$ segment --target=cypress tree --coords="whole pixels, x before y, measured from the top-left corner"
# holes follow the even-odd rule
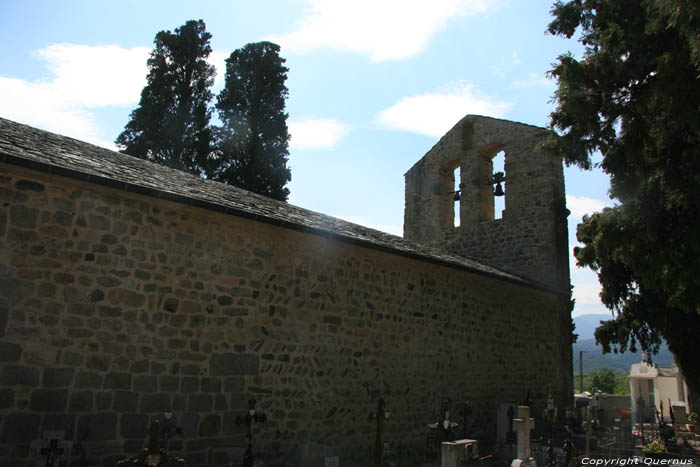
[[[212,150],[213,135],[209,124],[211,116],[210,102],[213,96],[210,90],[216,70],[205,61],[211,52],[210,37],[202,20],[191,20],[173,32],[161,31],[155,37],[155,46],[148,61],[147,84],[142,91],[139,106],[132,112],[124,130],[114,142],[122,148],[121,152],[202,176],[208,171],[208,159]]]
[[[601,300],[613,313],[614,319],[604,322],[594,334],[605,351],[635,349],[637,345],[647,352],[657,351],[662,338],[666,340],[691,388],[700,392],[700,223],[700,62],[700,2],[665,0],[573,0],[556,2],[552,11],[554,18],[548,29],[550,33],[570,38],[577,34],[586,51],[579,60],[570,54],[561,55],[551,73],[559,82],[555,96],[557,107],[551,116],[551,126],[562,134],[550,138],[544,148],[587,170],[592,165],[591,154],[599,150],[603,157],[600,167],[611,177],[610,195],[620,203],[584,219],[577,229],[577,238],[584,246],[574,250],[579,266],[587,266],[597,273],[602,287]]]
[[[291,170],[287,167],[289,134],[286,121],[289,116],[285,112],[285,100],[289,92],[285,85],[287,69],[284,65],[285,60],[279,56],[279,46],[269,42],[249,43],[233,52],[226,61],[225,87],[218,96],[216,106],[223,125],[217,129],[216,167],[209,174],[210,178],[243,188],[250,191],[282,201],[287,201],[289,190],[285,186],[291,179]]]

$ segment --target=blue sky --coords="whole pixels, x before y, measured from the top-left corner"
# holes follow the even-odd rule
[[[552,2],[545,0],[353,0],[316,0],[199,2],[157,1],[21,1],[0,0],[0,116],[111,148],[136,105],[147,74],[146,63],[156,32],[175,29],[190,19],[203,19],[212,35],[212,62],[218,70],[214,93],[222,88],[224,60],[233,50],[253,41],[270,40],[279,43],[288,69],[291,184],[290,203],[395,234],[402,235],[405,172],[433,146],[462,116],[472,113],[547,126],[555,84],[544,76],[559,55],[568,51],[580,56],[580,44],[545,34]],[[575,227],[583,215],[612,204],[607,195],[609,183],[604,173],[565,169],[571,246],[575,245]],[[594,273],[576,268],[573,258],[571,270],[577,304],[574,314],[607,313],[598,300],[599,287]]]

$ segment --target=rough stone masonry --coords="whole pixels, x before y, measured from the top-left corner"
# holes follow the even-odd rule
[[[256,426],[256,450],[271,463],[300,447],[314,442],[342,455],[369,456],[375,434],[367,416],[382,396],[392,414],[382,436],[395,447],[410,450],[422,446],[436,399],[469,400],[474,409],[475,439],[494,439],[497,404],[522,401],[528,388],[542,406],[549,390],[565,405],[571,394],[568,281],[547,281],[514,273],[432,246],[406,240],[51,133],[0,119],[0,465],[35,466],[43,438],[48,431],[62,431],[65,442],[83,446],[89,465],[109,466],[142,448],[150,421],[171,410],[183,433],[169,445],[191,465],[225,465],[239,461],[245,447],[244,429],[233,422],[247,411],[247,399],[254,394],[269,422]]]

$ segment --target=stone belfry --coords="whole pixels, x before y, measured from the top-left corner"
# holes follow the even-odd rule
[[[420,160],[405,175],[405,197],[404,238],[474,259],[531,280],[568,292],[569,278],[567,215],[562,160],[537,151],[536,146],[547,134],[547,129],[509,121],[474,115],[466,115]],[[505,208],[500,219],[494,211],[494,180],[493,157],[502,152],[504,156],[505,182],[501,183],[505,196]],[[459,203],[459,222],[455,222],[455,203]],[[455,190],[459,190],[459,200],[455,201]]]

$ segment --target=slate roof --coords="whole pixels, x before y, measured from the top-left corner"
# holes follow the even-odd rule
[[[548,286],[532,282],[489,266],[474,260],[408,241],[403,238],[265,197],[229,185],[200,178],[193,175],[77,140],[0,118],[0,162],[8,163],[102,185],[212,210],[326,236],[384,251],[474,272],[508,281],[556,292]]]

